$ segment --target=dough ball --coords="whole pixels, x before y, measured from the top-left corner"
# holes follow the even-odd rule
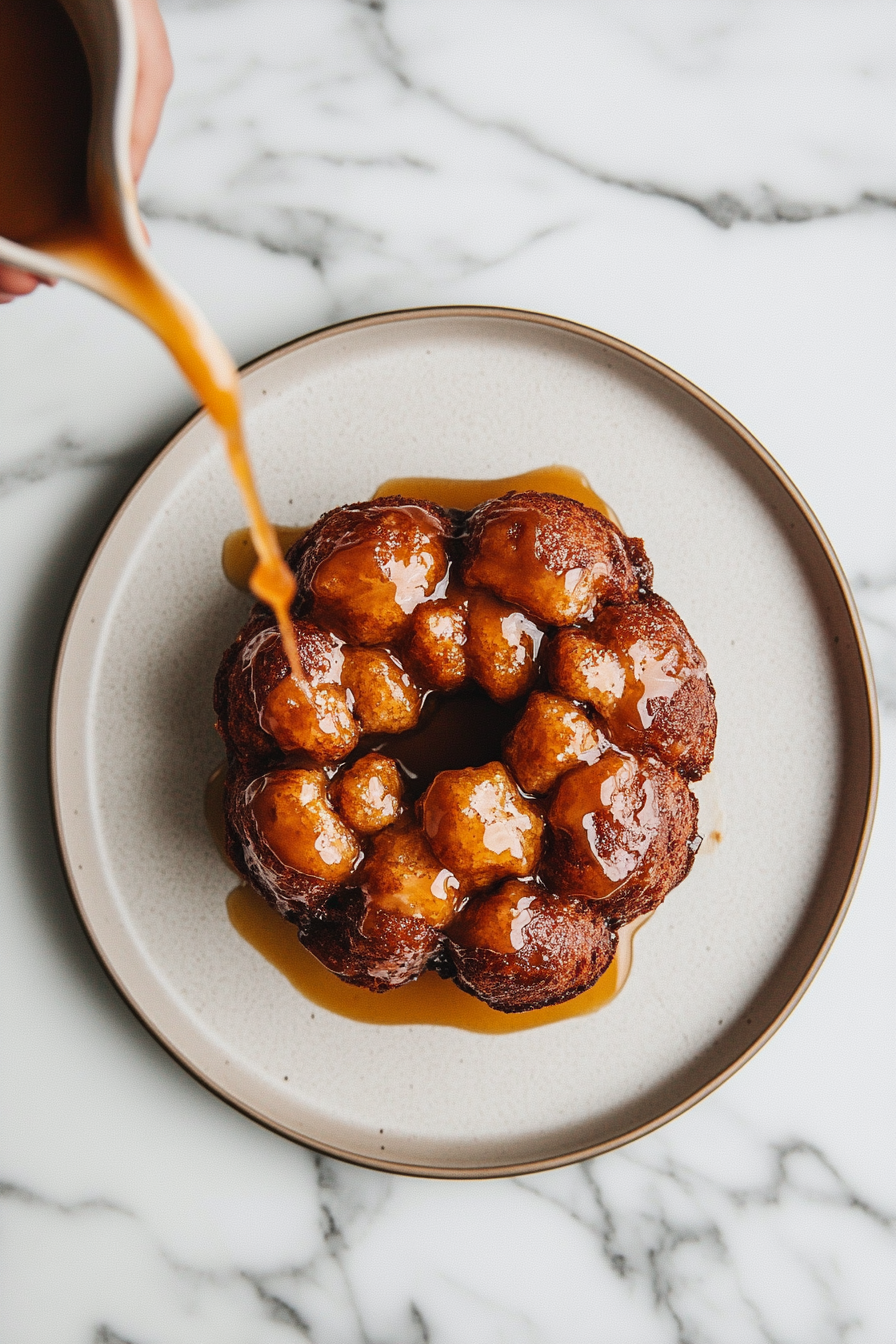
[[[298,591],[309,605],[313,619],[326,628],[331,628],[355,645],[393,644],[407,632],[414,609],[434,592],[448,572],[446,542],[451,530],[449,517],[434,504],[395,497],[347,505],[322,517],[289,555],[296,567]]]
[[[300,923],[311,909],[318,908],[335,889],[349,878],[361,855],[356,837],[328,803],[324,771],[278,767],[255,779],[236,771],[228,774],[224,797],[225,827],[228,855],[239,872],[284,916]]]
[[[418,721],[421,704],[420,691],[395,656],[380,649],[344,647],[343,651],[342,685],[350,690],[354,701],[353,711],[364,733],[399,733],[413,728]]]
[[[601,731],[593,725],[585,713],[566,697],[536,690],[530,697],[523,714],[505,742],[504,760],[521,788],[527,793],[546,794],[563,773],[580,763],[594,763],[608,744]]]
[[[383,992],[416,980],[442,946],[442,935],[423,919],[406,916],[367,902],[362,892],[356,889],[347,889],[332,897],[324,909],[300,928],[299,936],[304,946],[332,972],[347,982],[375,992]]]
[[[446,597],[417,606],[413,614],[406,650],[407,657],[426,683],[436,690],[449,691],[459,688],[467,678],[466,648],[467,638],[467,597],[465,592],[449,593]]]
[[[482,505],[470,515],[467,554],[462,573],[467,586],[487,588],[507,602],[518,605],[537,620],[564,627],[588,617],[596,607],[606,603],[632,601],[638,594],[639,581],[622,532],[603,515],[581,503],[556,495],[529,491],[512,493]]]
[[[339,641],[305,621],[294,621],[294,630],[306,682],[301,686],[292,675],[277,627],[269,613],[263,610],[255,613],[225,655],[215,683],[215,702],[219,728],[229,752],[249,768],[281,753],[305,752],[320,764],[344,759],[356,746],[360,730],[352,715],[341,682],[343,659]]]
[[[616,935],[609,930],[595,902],[579,896],[557,896],[536,883],[510,879],[493,892],[473,897],[447,929],[447,951],[459,985],[497,1010],[519,1012],[563,1002],[591,987],[610,965],[616,948]]]
[[[409,817],[376,836],[362,870],[361,885],[370,903],[398,913],[423,919],[434,927],[441,927],[449,922],[462,898],[461,884],[458,878],[436,858],[421,828]]]
[[[337,776],[330,786],[329,792],[334,805],[345,821],[354,831],[362,835],[371,835],[393,824],[401,813],[403,785],[399,769],[393,760],[378,753],[371,752],[361,758]]]
[[[690,779],[698,779],[707,771],[713,756],[717,723],[714,689],[706,671],[706,661],[671,604],[651,593],[641,602],[601,610],[588,630],[561,630],[551,642],[548,654],[549,679],[555,688],[592,705],[599,711],[611,739],[620,746],[639,753],[649,751]]]
[[[524,613],[483,590],[470,592],[468,611],[468,634],[466,648],[466,660],[469,673],[491,698],[499,702],[511,701],[527,693],[534,683],[537,673],[537,659],[543,635],[542,629]]]
[[[435,854],[444,865],[470,886],[483,887],[510,876],[526,876],[533,872],[540,856],[543,821],[537,810],[523,798],[503,765],[493,762],[480,767],[445,771],[438,774],[421,800],[420,809],[424,831]]]
[[[594,899],[605,918],[622,924],[655,908],[689,871],[697,844],[697,803],[680,774],[651,757],[638,758],[610,749],[594,764],[575,767],[561,778],[547,812],[552,839],[540,876],[547,886],[563,894],[580,894]]]

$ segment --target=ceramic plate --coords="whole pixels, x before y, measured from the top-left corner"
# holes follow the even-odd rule
[[[79,588],[60,652],[53,706],[52,767],[59,838],[75,901],[101,959],[130,1005],[172,1054],[221,1097],[283,1134],[340,1157],[406,1173],[476,1176],[537,1169],[609,1149],[653,1128],[712,1090],[768,1038],[811,980],[843,917],[867,841],[876,781],[876,729],[868,664],[852,599],[825,536],[788,479],[743,427],[688,381],[623,342],[568,322],[507,310],[460,308],[390,313],[313,334],[257,361],[242,374],[249,435],[264,498],[278,523],[308,523],[329,507],[368,496],[385,478],[403,476],[501,477],[557,462],[581,469],[653,557],[657,589],[679,610],[706,656],[718,696],[719,736],[710,789],[722,813],[722,840],[699,853],[691,874],[636,937],[632,974],[620,995],[599,1012],[512,1034],[487,1036],[440,1025],[380,1025],[350,1020],[311,1003],[234,931],[225,900],[234,883],[205,827],[202,791],[223,750],[212,723],[211,687],[219,657],[246,615],[248,599],[228,585],[220,566],[221,539],[244,522],[217,435],[205,414],[196,415],[147,470],[112,522]]]

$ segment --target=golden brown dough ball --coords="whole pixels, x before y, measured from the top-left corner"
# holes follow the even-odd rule
[[[370,903],[400,914],[423,919],[433,927],[440,928],[450,921],[462,897],[461,885],[458,878],[437,859],[420,827],[410,818],[406,818],[376,836],[362,870],[360,881]]]
[[[292,676],[276,624],[267,610],[256,611],[224,656],[215,682],[215,704],[219,729],[231,755],[248,767],[262,763],[280,752],[304,751],[321,763],[341,760],[353,750],[360,734],[341,684],[343,657],[338,640],[305,621],[293,621],[300,659],[307,682],[303,688]]]
[[[468,610],[468,632],[466,648],[467,667],[472,678],[496,701],[504,702],[516,699],[531,689],[537,674],[537,658],[543,634],[541,628],[521,611],[483,590],[470,592]]]
[[[540,872],[544,882],[557,892],[587,895],[597,901],[604,918],[624,923],[655,908],[690,869],[697,842],[697,803],[680,774],[651,757],[638,758],[610,749],[596,763],[576,767],[562,777],[549,807],[548,818],[552,833],[551,847]]]
[[[314,619],[354,643],[364,645],[388,644],[400,639],[407,629],[414,609],[433,593],[446,575],[448,564],[445,542],[451,531],[449,517],[434,504],[394,497],[345,506],[324,516],[289,555],[297,566],[298,592],[310,595],[310,608]]]
[[[548,792],[561,775],[578,763],[591,763],[597,759],[607,744],[603,734],[593,725],[584,712],[567,698],[547,692],[537,691],[530,696],[523,714],[506,740],[503,753],[504,759],[521,788],[528,793],[541,794]]]
[[[343,760],[353,750],[359,738],[359,727],[350,710],[344,688],[330,684],[300,685],[291,673],[271,691],[264,703],[261,716],[262,726],[275,740],[284,753],[304,751],[321,763]]]
[[[466,650],[467,634],[467,591],[450,591],[444,598],[417,606],[412,618],[406,651],[411,662],[420,672],[425,682],[436,690],[447,691],[459,688],[467,678]]]
[[[396,821],[401,811],[403,790],[402,778],[394,760],[374,752],[362,757],[338,776],[330,786],[330,795],[334,805],[348,825],[361,835],[370,835],[382,830]]]
[[[324,903],[341,882],[349,878],[360,851],[355,837],[328,805],[323,771],[278,767],[255,779],[238,768],[228,770],[224,794],[225,837],[228,856],[236,869],[285,917],[299,924]]]
[[[559,631],[548,650],[548,674],[554,687],[597,708],[614,743],[636,752],[651,751],[666,763],[677,767],[689,779],[701,778],[711,764],[716,734],[715,691],[707,674],[705,660],[675,610],[663,599],[651,593],[641,602],[602,610],[587,631]]]
[[[448,928],[446,946],[459,986],[502,1012],[519,1012],[563,1002],[591,987],[610,965],[616,948],[617,936],[609,930],[595,902],[579,896],[557,896],[536,883],[509,879],[496,892],[473,897]]]
[[[375,992],[383,992],[416,980],[442,945],[442,935],[423,919],[406,916],[365,901],[364,894],[355,888],[336,893],[322,910],[300,927],[299,936],[304,946],[332,972],[347,982]]]
[[[326,792],[326,777],[322,771],[284,768],[265,775],[255,783],[249,802],[261,840],[283,864],[309,875],[329,881],[342,882],[352,873],[360,852],[356,836],[331,807]]]
[[[420,808],[424,831],[437,858],[466,884],[481,888],[508,876],[526,876],[534,871],[540,854],[543,823],[538,811],[523,798],[503,766],[493,761],[481,767],[444,771],[438,774],[421,800]]]
[[[547,624],[568,625],[587,617],[599,604],[630,601],[637,597],[639,581],[622,532],[598,511],[564,497],[538,492],[516,492],[486,503],[471,514],[463,579],[468,586],[486,588]]]
[[[396,657],[382,650],[344,646],[342,684],[350,690],[354,701],[353,712],[365,733],[399,733],[414,727],[419,719],[421,700],[420,692]]]

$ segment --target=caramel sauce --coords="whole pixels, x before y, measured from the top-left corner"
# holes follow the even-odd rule
[[[346,984],[328,970],[300,944],[295,927],[280,916],[253,889],[241,884],[227,898],[227,912],[235,931],[270,963],[310,1002],[340,1016],[376,1025],[441,1025],[486,1034],[512,1033],[591,1013],[611,1002],[622,989],[631,970],[633,937],[643,917],[620,930],[618,949],[610,967],[591,989],[561,1005],[511,1014],[501,1013],[462,991],[453,980],[446,980],[429,970],[416,981],[380,994]]]
[[[397,494],[429,500],[447,508],[466,510],[511,491],[534,491],[555,493],[575,500],[597,510],[619,526],[619,519],[613,510],[592,488],[585,475],[572,467],[552,465],[505,478],[490,480],[470,480],[420,477],[394,478],[386,481],[377,488],[372,497],[377,498]]]
[[[0,234],[70,264],[89,286],[136,317],[160,337],[223,434],[230,465],[250,521],[250,531],[257,559],[249,580],[251,590],[274,610],[294,675],[301,686],[306,686],[288,613],[296,582],[283,560],[278,538],[261,505],[244,439],[237,372],[230,355],[204,319],[130,243],[114,185],[100,168],[89,144],[92,100],[88,63],[74,27],[60,0],[0,0]]]
[[[631,971],[634,935],[649,916],[641,917],[620,930],[618,948],[610,967],[591,989],[562,1005],[512,1014],[501,1013],[462,991],[455,983],[428,970],[416,982],[379,994],[344,983],[300,944],[295,927],[276,913],[254,889],[242,884],[229,893],[227,911],[235,931],[270,963],[311,1003],[352,1020],[381,1025],[441,1025],[486,1034],[512,1033],[591,1013],[607,1005],[621,991]],[[428,714],[425,708],[418,728],[388,739],[388,754],[400,764],[410,799],[420,794],[439,771],[483,764],[500,759],[501,741],[518,714],[518,705],[498,705],[475,687],[450,696],[436,698]],[[503,479],[470,481],[435,478],[394,478],[377,487],[373,499],[395,494],[430,500],[446,508],[468,509],[511,490],[538,490],[562,494],[596,509],[618,524],[614,511],[595,493],[583,474],[569,467],[550,466]],[[241,529],[227,536],[222,551],[222,566],[228,581],[245,590],[254,557],[249,529]],[[206,796],[206,812],[211,830],[223,852],[223,818],[221,814],[224,766],[211,775]],[[285,550],[307,529],[278,528]],[[361,751],[376,750],[380,744],[373,739],[364,741]]]
[[[84,54],[71,20],[59,4],[38,0],[0,0],[0,235],[27,245],[40,245],[40,239],[74,218],[87,218],[87,157],[92,105],[90,78]]]
[[[467,510],[510,491],[536,490],[563,495],[597,510],[621,527],[614,510],[592,488],[583,473],[571,467],[554,465],[529,471],[514,476],[489,480],[413,477],[389,479],[376,488],[371,498],[375,499],[397,494],[413,499],[426,499],[443,507]],[[222,549],[222,568],[227,579],[240,590],[249,591],[249,579],[256,559],[249,528],[240,528],[225,537]],[[307,531],[307,527],[276,526],[276,530],[284,552]]]
[[[222,548],[221,565],[226,578],[237,588],[244,591],[252,591],[250,587],[251,577],[257,563],[257,555],[252,539],[249,528],[243,527],[232,532],[225,538]],[[284,555],[291,547],[308,529],[304,527],[292,527],[275,525],[274,529],[281,550]]]

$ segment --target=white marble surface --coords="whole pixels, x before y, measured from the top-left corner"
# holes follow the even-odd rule
[[[884,765],[878,824],[861,886],[841,936],[802,1005],[765,1050],[714,1097],[652,1137],[592,1163],[523,1180],[453,1185],[383,1176],[320,1160],[244,1120],[191,1081],[137,1024],[105,980],[75,920],[54,852],[45,779],[45,715],[55,642],[81,567],[121,494],[191,406],[165,355],[128,320],[88,296],[61,287],[0,311],[0,504],[3,748],[0,769],[0,1090],[0,1343],[5,1344],[417,1344],[577,1343],[890,1344],[896,1335],[896,1115],[893,868],[896,861],[896,536],[895,529],[896,10],[880,0],[638,0],[367,0],[167,0],[178,78],[142,194],[158,254],[199,299],[242,360],[327,321],[371,310],[430,302],[504,303],[562,313],[632,340],[704,385],[764,440],[817,509],[854,583],[876,662],[883,713]]]

